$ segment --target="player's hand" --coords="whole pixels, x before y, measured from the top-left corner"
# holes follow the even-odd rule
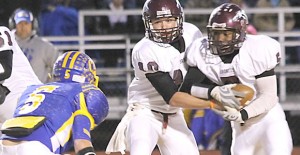
[[[227,110],[224,111],[216,109],[212,109],[214,112],[222,117],[226,120],[230,121],[234,121],[240,123],[244,123],[244,120],[243,122],[242,117],[240,111],[237,110],[237,109],[226,106],[223,107]]]
[[[227,84],[229,85],[219,86],[214,87],[210,93],[211,97],[213,98],[224,106],[226,106],[234,108],[239,109],[240,105],[239,99],[234,96],[238,96],[241,94],[236,94],[238,93],[234,91],[233,92],[232,87],[236,86],[236,84]]]

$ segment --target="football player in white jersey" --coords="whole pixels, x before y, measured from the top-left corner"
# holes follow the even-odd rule
[[[17,104],[18,99],[27,86],[35,84],[41,84],[41,83],[33,71],[33,70],[26,57],[21,50],[11,32],[7,27],[1,26],[0,27],[0,75],[1,87],[0,92],[2,92],[0,97],[2,101],[0,107],[0,125],[6,120],[12,117]],[[6,93],[6,98],[4,97]]]
[[[186,61],[189,68],[182,86],[182,90],[200,98],[208,98],[213,85],[208,85],[202,84],[205,80],[204,76],[208,77],[208,79],[218,85],[222,85],[230,83],[241,83],[249,86],[255,90],[255,95],[252,101],[246,106],[239,110],[228,107],[226,111],[213,110],[225,119],[231,121],[231,125],[233,130],[232,135],[231,155],[256,155],[258,151],[265,155],[290,155],[293,147],[291,135],[285,116],[284,112],[278,101],[276,77],[274,69],[280,61],[281,55],[281,50],[280,45],[276,40],[264,35],[249,35],[245,33],[246,28],[248,21],[246,14],[239,6],[229,3],[225,3],[213,10],[210,16],[207,28],[208,32],[208,37],[201,38],[194,41],[186,53]]]
[[[129,106],[126,114],[122,119],[118,126],[107,147],[106,153],[115,152],[121,152],[123,155],[125,149],[129,150],[131,155],[142,155],[140,154],[150,155],[157,144],[162,155],[186,154],[191,155],[198,155],[199,151],[193,135],[187,126],[181,108],[208,108],[212,105],[210,101],[197,98],[187,93],[178,92],[178,88],[181,83],[186,72],[183,61],[184,54],[185,50],[189,47],[192,41],[202,36],[201,31],[195,26],[189,23],[183,22],[183,10],[180,4],[177,0],[147,0],[144,5],[143,10],[143,18],[146,31],[146,37],[140,40],[133,49],[132,56],[132,64],[134,68],[135,77],[128,88],[128,102]]]

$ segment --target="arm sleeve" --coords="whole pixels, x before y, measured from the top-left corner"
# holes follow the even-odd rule
[[[83,139],[90,140],[90,130],[93,128],[94,124],[94,120],[89,112],[88,112],[84,94],[83,92],[82,92],[77,95],[76,94],[75,100],[76,110],[74,113],[74,122],[72,127],[72,131],[73,139]]]
[[[265,76],[257,78],[256,83],[256,87],[257,93],[256,97],[249,105],[244,108],[246,111],[248,115],[248,119],[252,117],[254,117],[258,115],[266,112],[273,108],[278,101],[277,92],[277,83],[275,74],[270,76]]]
[[[76,97],[78,97],[77,106],[78,111],[75,111],[75,117],[73,127],[73,139],[83,139],[90,140],[90,131],[92,130],[104,120],[108,114],[109,108],[107,99],[105,95],[97,88],[93,85],[84,85],[84,90]]]
[[[172,96],[176,93],[178,89],[177,85],[172,81],[174,80],[170,77],[169,73],[165,72],[159,72],[161,71],[154,73],[147,73],[146,76],[147,78],[153,86],[163,98],[166,102],[168,105]]]
[[[2,81],[10,77],[12,72],[12,66],[13,58],[13,54],[12,50],[7,50],[5,51],[1,51],[0,54],[0,81]]]
[[[74,122],[72,130],[72,133],[73,139],[80,139],[91,140],[90,133],[90,126],[91,126],[89,118],[83,115],[78,115],[76,116],[75,117]]]

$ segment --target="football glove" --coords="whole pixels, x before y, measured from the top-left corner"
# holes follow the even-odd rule
[[[229,85],[217,86],[216,86],[211,90],[210,95],[213,98],[217,101],[221,103],[224,106],[232,107],[233,108],[239,109],[240,105],[240,101],[235,97],[241,95],[235,91],[231,90],[233,89],[231,88],[236,86],[236,84],[227,84]]]
[[[212,109],[214,112],[222,117],[226,120],[230,121],[234,121],[240,123],[244,123],[244,121],[243,121],[241,113],[237,109],[226,106],[223,107],[227,110],[224,111],[216,109]]]

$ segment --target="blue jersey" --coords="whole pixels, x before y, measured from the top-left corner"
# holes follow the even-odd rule
[[[192,112],[192,116],[191,121],[190,128],[194,135],[196,142],[198,146],[202,146],[204,150],[215,149],[215,142],[219,141],[222,128],[224,123],[224,119],[215,113],[210,109],[194,109]]]
[[[34,132],[28,136],[18,138],[5,135],[1,139],[10,139],[30,141],[39,141],[45,145],[54,153],[63,153],[71,148],[75,139],[83,139],[90,140],[90,131],[104,120],[108,114],[109,106],[106,97],[99,88],[87,83],[72,83],[74,82],[66,83],[55,82],[42,85],[36,85],[28,87],[26,91],[22,95],[15,110],[14,117],[27,116],[45,116],[46,120],[41,126],[34,130]]]

